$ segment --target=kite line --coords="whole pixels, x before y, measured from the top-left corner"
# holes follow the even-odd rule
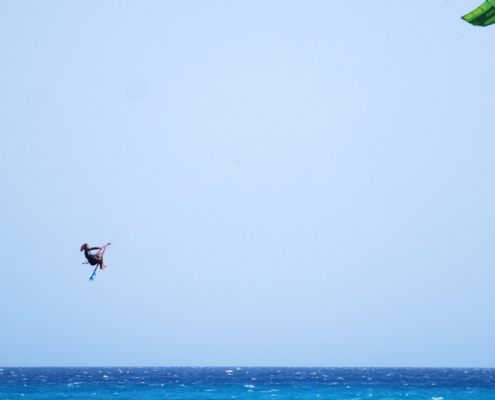
[[[238,160],[225,167],[221,170],[205,180],[187,192],[177,198],[158,211],[150,215],[134,226],[104,246],[110,245],[114,243],[138,228],[147,223],[152,219],[161,214],[170,208],[186,198],[200,188],[206,185],[220,176],[236,165],[241,161]]]
[[[225,167],[218,172],[206,179],[196,186],[187,192],[182,195],[178,197],[174,200],[161,209],[145,218],[140,222],[114,239],[103,246],[101,246],[95,256],[99,258],[103,261],[103,256],[106,250],[106,248],[143,225],[147,223],[152,219],[156,217],[183,200],[200,188],[206,185],[219,177],[238,164],[241,160],[238,160],[230,164]],[[95,268],[89,280],[93,281],[99,266],[100,265],[96,264]]]

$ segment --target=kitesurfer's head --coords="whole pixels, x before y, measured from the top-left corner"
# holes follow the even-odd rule
[[[89,245],[86,243],[82,245],[80,249],[80,251],[82,251],[86,249],[89,249]]]

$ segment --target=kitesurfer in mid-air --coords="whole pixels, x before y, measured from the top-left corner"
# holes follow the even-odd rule
[[[93,266],[98,266],[102,271],[106,268],[104,264],[103,263],[103,259],[101,253],[102,247],[91,247],[86,243],[81,246],[80,251],[84,250],[84,254],[86,258],[88,263]],[[99,250],[99,251],[95,253],[90,252],[94,250]]]

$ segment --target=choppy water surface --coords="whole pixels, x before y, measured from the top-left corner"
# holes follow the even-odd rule
[[[0,368],[0,399],[196,399],[334,399],[357,400],[365,399],[444,400],[495,400],[495,369],[475,369],[365,368],[248,368],[236,367],[214,368],[114,368]]]

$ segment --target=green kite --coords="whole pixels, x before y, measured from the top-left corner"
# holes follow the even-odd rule
[[[495,0],[486,0],[482,5],[473,11],[462,17],[466,21],[471,24],[476,26],[480,26],[484,27],[495,23]]]

